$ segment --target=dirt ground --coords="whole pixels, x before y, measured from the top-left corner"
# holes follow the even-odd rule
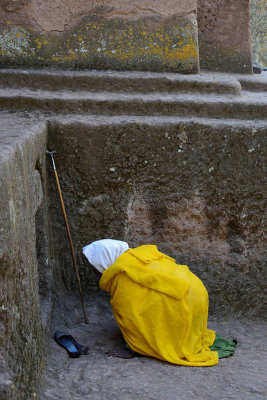
[[[266,381],[266,343],[264,343],[264,330],[266,333],[266,323],[262,320],[250,320],[227,315],[223,319],[211,314],[208,326],[227,338],[235,338],[239,341],[235,354],[230,358],[220,360],[218,365],[213,367],[187,367],[177,366],[154,359],[142,356],[127,360],[107,356],[105,352],[123,343],[109,304],[109,296],[96,288],[91,288],[86,295],[86,301],[89,318],[89,325],[84,324],[80,305],[78,299],[74,297],[68,297],[58,305],[55,310],[51,337],[55,330],[61,330],[71,333],[81,344],[90,346],[89,354],[76,359],[71,359],[65,350],[57,345],[52,338],[49,343],[47,367],[43,384],[37,396],[38,400],[171,400],[206,399],[215,400],[219,399],[244,400],[261,400],[266,399],[267,388]]]

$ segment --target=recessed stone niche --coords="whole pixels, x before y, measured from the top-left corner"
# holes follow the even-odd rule
[[[96,126],[78,124],[52,124],[49,130],[49,147],[57,151],[56,159],[72,230],[83,281],[85,286],[95,281],[88,263],[81,254],[82,247],[94,240],[107,237],[127,240],[132,247],[144,244],[154,244],[181,263],[189,265],[203,280],[209,290],[211,309],[255,311],[251,302],[250,289],[254,286],[258,297],[262,297],[261,275],[263,270],[263,232],[261,227],[262,209],[262,184],[264,177],[260,172],[263,160],[253,152],[248,152],[255,139],[255,128],[242,128],[216,125],[212,126],[195,123],[181,123],[162,127],[151,124],[124,123],[107,126],[104,122]],[[50,210],[57,257],[69,286],[74,285],[70,253],[67,249],[64,226],[51,169],[48,163]],[[256,173],[258,178],[256,182],[253,177]],[[261,141],[262,136],[258,135],[257,140]]]
[[[132,247],[142,244],[156,244],[160,250],[175,258],[178,263],[187,264],[204,282],[209,292],[211,313],[215,311],[218,317],[225,312],[259,316],[264,314],[264,236],[262,220],[264,216],[264,173],[262,151],[266,128],[262,125],[231,124],[219,122],[156,122],[152,119],[120,118],[106,120],[104,116],[86,119],[38,117],[22,118],[9,113],[2,115],[0,173],[1,224],[0,281],[0,344],[2,350],[0,368],[2,383],[1,394],[4,399],[25,399],[37,386],[44,368],[45,352],[54,300],[78,294],[73,271],[70,251],[50,160],[45,153],[46,148],[57,151],[55,158],[85,294],[99,283],[82,254],[82,247],[92,241],[105,237],[127,240]]]

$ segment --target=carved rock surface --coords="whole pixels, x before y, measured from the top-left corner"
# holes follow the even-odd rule
[[[113,344],[108,335],[114,335],[105,324],[109,322],[107,297],[94,291],[98,282],[81,251],[83,246],[94,240],[106,237],[124,239],[133,247],[145,243],[155,243],[160,250],[176,258],[178,263],[187,264],[203,281],[209,292],[211,312],[225,324],[225,315],[230,316],[229,330],[218,330],[241,338],[242,357],[231,359],[229,364],[220,363],[221,378],[216,395],[225,393],[225,382],[229,382],[226,398],[243,398],[248,391],[261,400],[263,391],[258,385],[263,376],[262,341],[263,324],[244,322],[244,316],[265,316],[264,292],[266,260],[264,222],[266,204],[265,181],[266,125],[264,109],[259,109],[254,120],[253,107],[264,106],[264,73],[257,77],[237,77],[213,75],[184,76],[168,74],[102,72],[92,73],[67,71],[5,70],[0,75],[1,90],[7,100],[16,92],[18,104],[23,105],[25,97],[32,91],[45,101],[48,93],[50,99],[67,96],[61,88],[66,86],[79,107],[69,115],[64,108],[29,111],[0,111],[0,221],[0,400],[34,400],[45,362],[45,344],[49,338],[52,306],[58,304],[54,328],[73,328],[77,321],[93,349],[89,357],[77,360],[79,367],[74,369],[73,361],[59,358],[62,354],[58,348],[48,361],[48,383],[40,399],[84,399],[101,400],[130,397],[149,398],[152,388],[163,397],[174,399],[177,393],[177,380],[184,383],[178,388],[183,394],[192,378],[192,371],[185,374],[181,368],[166,365],[159,375],[168,377],[168,386],[161,380],[164,390],[156,385],[158,380],[156,360],[144,359],[124,376],[122,360],[109,361],[104,357],[105,345]],[[77,290],[65,227],[50,159],[46,159],[45,148],[57,151],[55,158],[83,285],[86,293],[90,325],[83,326],[80,306],[74,306],[71,297]],[[173,104],[177,103],[177,91],[181,98],[203,99],[198,104],[208,114],[199,116],[199,109],[195,108],[196,114],[170,116],[163,105],[161,93],[168,92]],[[133,100],[119,107],[114,102],[122,91],[127,99],[157,98],[157,114],[144,115],[145,107],[135,116],[136,104]],[[94,89],[93,96],[100,98],[109,89],[105,112],[100,107],[94,115],[83,108],[83,97],[91,84]],[[233,120],[220,99],[226,96],[233,100],[242,99],[247,110]],[[206,383],[200,395],[206,399],[215,376],[198,369],[199,380]],[[152,367],[151,381],[144,380],[144,367]],[[123,392],[116,379],[119,365],[124,386]],[[246,371],[236,388],[236,373]],[[211,118],[211,106],[218,109],[217,118]],[[242,324],[236,325],[236,315],[242,315]],[[136,382],[146,387],[136,391]],[[192,397],[200,390],[193,388]]]
[[[38,222],[36,216],[41,204],[45,202],[40,172],[45,179],[44,160],[44,153],[46,138],[46,125],[35,121],[30,122],[20,118],[10,118],[5,114],[1,114],[0,139],[1,152],[0,159],[0,193],[1,215],[0,244],[0,380],[0,398],[6,400],[21,399],[29,399],[38,382],[44,367],[44,334],[43,329],[47,328],[42,322],[39,293],[39,283],[38,268],[49,269],[48,265],[38,265],[38,258],[36,247],[38,240],[36,236]],[[45,248],[45,237],[42,235],[42,243]]]
[[[267,67],[267,51],[266,47],[267,37],[267,5],[265,0],[251,0],[250,3],[251,27],[252,44],[252,48],[253,62],[258,64],[262,67]]]
[[[189,73],[198,72],[199,67],[198,56],[196,10],[197,6],[196,0],[183,0],[151,1],[109,0],[93,1],[79,0],[74,2],[69,0],[32,0],[13,3],[7,0],[2,3],[0,10],[2,25],[0,32],[0,65],[50,66],[81,68],[139,70],[166,70]]]
[[[241,73],[252,73],[251,50],[250,25],[249,4],[249,0],[198,0],[198,10],[197,17],[198,21],[199,39],[200,68],[204,70],[217,71],[223,71]]]
[[[196,0],[170,0],[163,2],[159,0],[136,0],[132,1],[128,0],[96,0],[92,1],[82,0],[77,0],[74,2],[70,0],[0,0],[0,7],[3,11],[10,12],[15,12],[24,9],[25,21],[20,22],[25,22],[33,20],[39,27],[45,31],[62,31],[68,29],[78,22],[86,15],[93,15],[102,16],[108,18],[120,18],[130,20],[140,19],[146,17],[168,17],[174,15],[184,16],[196,12]],[[11,14],[8,18],[12,18]]]

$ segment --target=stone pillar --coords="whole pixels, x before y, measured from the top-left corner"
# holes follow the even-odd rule
[[[197,37],[197,0],[126,0],[0,0],[0,17],[2,22],[0,32],[0,66],[47,66],[103,69],[169,71],[188,73],[198,72],[199,64]]]
[[[267,5],[266,0],[250,0],[251,29],[252,47],[252,52],[253,62],[260,65],[262,67],[267,67],[267,51],[266,47],[267,37]]]
[[[243,73],[252,73],[251,47],[250,28],[249,0],[198,0],[198,28],[200,67],[203,70]]]

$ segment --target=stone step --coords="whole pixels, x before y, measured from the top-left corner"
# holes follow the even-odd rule
[[[0,88],[22,88],[50,90],[89,91],[136,92],[145,93],[162,91],[175,93],[179,92],[183,93],[190,92],[231,94],[240,95],[241,91],[241,86],[237,79],[229,75],[204,74],[192,75],[185,75],[173,73],[159,73],[136,71],[138,72],[120,72],[108,70],[106,71],[76,71],[45,69],[41,70],[29,69],[0,69]]]
[[[262,93],[243,92],[241,96],[212,94],[208,95],[194,94],[186,94],[154,93],[147,94],[137,93],[106,92],[68,91],[52,91],[20,89],[0,89],[0,108],[14,110],[38,110],[53,113],[81,113],[96,114],[119,115],[163,115],[187,117],[192,116],[206,118],[231,118],[253,120],[266,118],[266,111],[267,101],[266,96]]]
[[[263,71],[262,74],[256,75],[235,75],[236,78],[239,82],[241,84],[242,90],[250,91],[255,92],[267,92],[267,71]]]
[[[162,129],[164,130],[181,124],[185,126],[192,126],[197,125],[203,127],[212,127],[215,131],[218,129],[227,129],[232,128],[240,131],[241,132],[245,129],[256,129],[266,133],[267,127],[267,120],[252,120],[230,119],[199,118],[195,117],[159,116],[122,115],[99,115],[77,114],[61,115],[63,114],[56,114],[49,116],[38,116],[38,121],[48,118],[49,129],[53,131],[56,127],[67,126],[79,129],[79,127],[86,127],[94,129],[101,129],[105,127],[107,129],[119,129],[126,127],[136,127],[133,129],[142,129],[142,127],[149,127],[152,129]],[[36,119],[36,114],[32,116]]]

